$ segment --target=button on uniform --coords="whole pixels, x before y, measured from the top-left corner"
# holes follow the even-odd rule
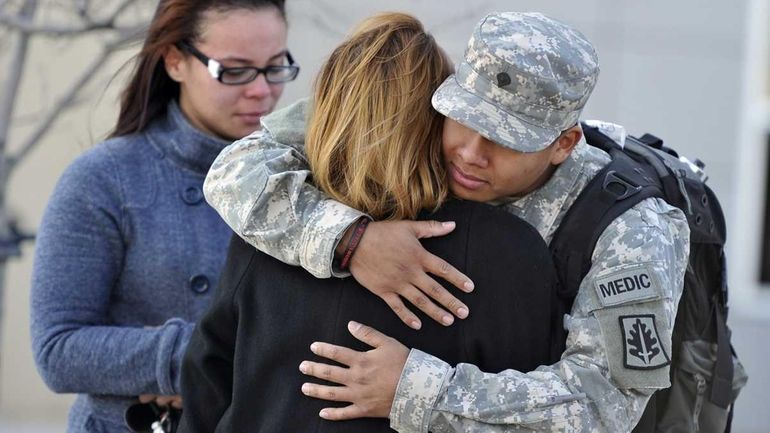
[[[188,283],[191,290],[196,293],[202,294],[208,291],[210,286],[210,282],[207,276],[199,274],[190,278]]]
[[[202,202],[204,197],[203,193],[200,187],[196,186],[188,186],[181,192],[181,196],[184,202],[189,205],[195,205]]]

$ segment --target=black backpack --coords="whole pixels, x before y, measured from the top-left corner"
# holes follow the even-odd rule
[[[647,197],[659,197],[684,211],[691,231],[689,261],[672,337],[671,388],[657,391],[651,398],[634,432],[729,432],[732,416],[732,404],[746,381],[746,375],[736,358],[730,342],[730,332],[726,324],[728,292],[724,247],[726,232],[724,216],[717,199],[705,182],[701,164],[696,165],[680,159],[676,152],[664,146],[662,140],[648,134],[638,138],[628,136],[623,147],[596,127],[583,123],[582,127],[588,144],[602,149],[611,156],[612,161],[594,177],[580,194],[557,230],[550,245],[561,284],[559,295],[564,314],[570,311],[581,282],[591,267],[591,256],[599,236],[614,219]],[[561,346],[554,349],[559,353],[565,349]]]

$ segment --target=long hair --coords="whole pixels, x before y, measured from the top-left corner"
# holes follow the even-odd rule
[[[416,18],[402,13],[385,13],[368,18],[357,27],[349,38],[337,47],[323,66],[314,83],[313,113],[309,120],[306,142],[306,151],[316,185],[334,199],[365,212],[377,219],[393,219],[414,218],[421,209],[437,209],[447,196],[448,190],[445,171],[440,158],[443,117],[431,107],[430,99],[434,91],[453,70],[447,56]]]
[[[121,93],[120,113],[114,129],[110,134],[110,138],[142,131],[154,119],[165,114],[168,103],[179,96],[179,84],[170,78],[166,72],[163,61],[163,55],[168,47],[184,41],[190,43],[196,41],[202,30],[201,26],[204,14],[209,11],[225,12],[235,9],[252,9],[275,8],[283,19],[286,20],[284,0],[160,0],[147,32],[142,48],[134,59],[134,67],[127,85]]]

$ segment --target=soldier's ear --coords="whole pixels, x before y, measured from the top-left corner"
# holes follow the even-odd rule
[[[554,144],[554,152],[551,158],[551,163],[554,165],[558,165],[568,158],[583,135],[581,127],[578,124],[564,131],[556,140]]]

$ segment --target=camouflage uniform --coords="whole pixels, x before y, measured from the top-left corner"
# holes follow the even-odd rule
[[[399,432],[544,431],[629,432],[640,418],[651,392],[669,386],[671,336],[689,251],[689,228],[682,212],[657,198],[644,200],[612,222],[599,238],[592,259],[593,266],[582,282],[571,313],[563,318],[568,334],[567,347],[560,362],[526,373],[510,370],[491,374],[464,363],[453,367],[428,354],[413,349],[402,372],[390,414],[391,426]],[[591,46],[578,32],[539,14],[493,14],[482,20],[471,39],[465,60],[434,96],[435,109],[502,145],[521,151],[540,151],[576,121],[595,82],[599,67]],[[209,202],[239,234],[260,249],[288,263],[301,265],[318,277],[332,274],[332,253],[341,233],[362,213],[330,200],[306,181],[309,174],[303,152],[303,128],[307,102],[303,101],[264,119],[264,130],[229,146],[214,163],[203,188]],[[523,197],[499,204],[533,225],[548,243],[566,213],[586,184],[609,160],[607,154],[581,141],[543,186]],[[647,281],[646,290],[632,290],[622,282]],[[542,80],[535,73],[551,76]],[[514,45],[524,51],[509,50]],[[646,342],[635,346],[636,339]]]
[[[401,432],[532,431],[596,431],[619,432],[630,431],[640,417],[649,396],[656,389],[668,387],[671,335],[689,250],[689,229],[683,213],[659,199],[647,199],[612,222],[601,236],[594,251],[592,268],[582,283],[570,315],[565,316],[565,327],[568,331],[567,349],[558,363],[527,373],[509,370],[496,374],[482,373],[473,365],[461,364],[454,368],[428,354],[412,351],[402,374],[390,416],[392,427]],[[507,209],[534,225],[548,242],[575,198],[591,178],[609,160],[605,153],[581,143],[544,186],[523,198],[505,205]],[[626,369],[624,335],[619,318],[652,315],[662,352],[658,354],[652,369]],[[641,270],[655,280],[655,291],[642,298],[628,299],[618,305],[604,306],[599,284],[615,276],[638,275]]]

